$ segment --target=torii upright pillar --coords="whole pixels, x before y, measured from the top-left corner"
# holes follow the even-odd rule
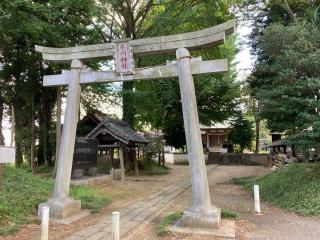
[[[65,113],[64,124],[61,140],[61,146],[59,152],[57,171],[53,197],[48,200],[48,202],[39,205],[39,216],[42,206],[49,206],[50,210],[50,217],[60,219],[65,219],[81,211],[81,202],[73,199],[69,195],[70,181],[72,165],[76,134],[78,113],[79,113],[80,99],[81,90],[80,83],[80,78],[81,70],[85,67],[82,61],[76,59],[72,61],[71,66],[72,77],[69,81],[68,87],[67,102]]]
[[[178,62],[178,68],[180,89],[183,113],[184,125],[188,150],[188,154],[191,177],[193,197],[193,205],[183,213],[183,222],[184,226],[207,228],[219,228],[221,215],[220,210],[211,204],[207,175],[203,151],[197,107],[194,84],[190,64],[191,57],[189,51],[185,48],[179,48],[176,53],[176,55]]]

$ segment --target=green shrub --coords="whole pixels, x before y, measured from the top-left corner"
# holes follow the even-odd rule
[[[15,233],[20,229],[20,225],[15,224],[11,224],[13,225],[10,225],[6,227],[2,228],[0,226],[0,236],[4,236],[11,235]]]
[[[53,179],[44,179],[37,176],[33,176],[31,173],[24,169],[20,169],[6,166],[4,170],[3,178],[1,183],[2,189],[0,193],[0,236],[11,234],[20,228],[19,226],[30,222],[30,216],[33,214],[37,214],[37,210],[39,203],[45,202],[52,194],[54,183]],[[92,209],[93,213],[104,207],[110,203],[110,199],[93,188],[81,186],[71,187],[70,195],[75,198],[82,201],[82,208]]]
[[[239,213],[229,210],[225,209],[221,209],[221,218],[234,219],[239,219]]]
[[[157,175],[168,174],[170,169],[168,166],[159,166],[159,164],[152,160],[143,160],[140,162],[141,168],[141,169],[140,173],[143,175]]]
[[[163,218],[160,223],[156,226],[156,234],[161,237],[167,236],[170,235],[171,232],[168,230],[168,226],[179,220],[182,216],[182,213],[180,212],[174,212],[176,213],[172,213]]]
[[[273,173],[268,174],[261,177],[248,177],[234,180],[235,185],[236,184],[242,185],[246,190],[253,191],[253,185],[256,184],[260,186],[260,196],[262,200],[272,203],[280,207],[300,214],[306,216],[320,216],[320,177],[319,166],[315,164],[293,164],[283,168]]]
[[[50,167],[45,164],[42,165],[38,166],[37,165],[36,172],[39,173],[51,173],[53,170],[54,169]]]

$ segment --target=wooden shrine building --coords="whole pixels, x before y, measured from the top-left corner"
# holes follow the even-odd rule
[[[144,137],[133,130],[126,122],[108,117],[107,115],[100,111],[94,110],[89,113],[81,120],[79,124],[77,136],[81,136],[90,139],[97,139],[98,143],[98,166],[107,171],[112,169],[110,168],[120,168],[119,151],[120,146],[124,149],[124,161],[127,169],[135,169],[137,166],[136,148],[141,144],[148,144],[148,141]]]

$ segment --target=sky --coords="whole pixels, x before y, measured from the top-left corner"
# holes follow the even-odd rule
[[[250,28],[244,24],[239,24],[236,29],[236,33],[238,36],[237,44],[240,50],[238,54],[236,55],[235,59],[237,75],[237,80],[241,81],[246,79],[246,78],[250,73],[252,69],[254,61],[254,58],[251,56],[250,51],[248,44],[246,44],[247,37],[246,37],[250,32]],[[3,121],[3,132],[5,139],[5,146],[9,146],[11,139],[10,135],[11,131],[11,125],[8,118],[5,117]],[[110,107],[107,112],[114,114],[116,114],[120,111],[119,108]],[[62,109],[66,108],[65,107],[65,99],[63,104]],[[62,117],[62,123],[63,121],[63,115]]]
[[[250,74],[254,63],[254,59],[252,55],[250,53],[250,48],[247,43],[247,35],[250,34],[251,28],[244,24],[240,25],[239,24],[236,30],[236,33],[238,36],[237,44],[240,50],[240,52],[236,55],[235,60],[236,64],[237,63],[236,67],[237,75],[237,80],[245,80],[248,75]]]

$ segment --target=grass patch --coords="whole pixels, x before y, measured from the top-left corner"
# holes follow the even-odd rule
[[[236,184],[242,185],[244,189],[248,190],[252,192],[254,184],[258,184],[260,188],[260,196],[262,200],[272,203],[280,207],[297,213],[304,216],[320,216],[320,169],[318,164],[306,164],[300,163],[298,164],[293,164],[287,167],[285,167],[273,173],[268,174],[261,177],[249,177],[237,179],[233,181]]]
[[[177,221],[182,217],[182,213],[180,212],[174,212],[176,213],[172,213],[163,218],[160,223],[156,226],[156,232],[157,236],[162,237],[170,235],[172,233],[168,230],[168,226],[173,224],[173,223]]]
[[[169,167],[165,165],[166,166],[159,166],[155,161],[151,160],[145,160],[141,161],[141,168],[140,173],[143,175],[159,175],[168,174],[170,169]]]
[[[239,217],[239,213],[237,213],[237,212],[225,209],[221,209],[221,218],[234,219],[239,219],[240,215]]]
[[[104,194],[96,190],[96,189],[83,186],[72,186],[71,191],[70,189],[70,194],[74,199],[81,200],[81,204],[82,208],[86,209],[90,209],[93,213],[100,212],[98,211],[111,203],[111,199]]]
[[[44,179],[37,176],[33,176],[31,173],[24,169],[19,169],[7,166],[4,169],[3,179],[0,183],[2,187],[0,194],[0,235],[5,235],[12,234],[19,229],[20,225],[26,224],[31,222],[31,216],[37,214],[37,210],[38,204],[46,201],[52,194],[54,183],[53,179]],[[70,195],[76,199],[82,201],[82,208],[90,209],[94,212],[96,212],[110,203],[110,199],[105,195],[93,188],[81,186],[73,187],[71,186]]]

